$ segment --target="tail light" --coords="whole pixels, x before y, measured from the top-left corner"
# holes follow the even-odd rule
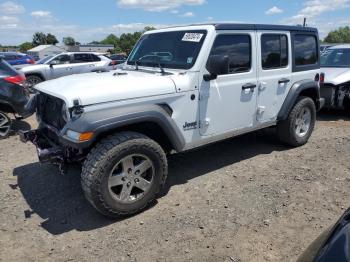
[[[115,61],[111,61],[109,65],[110,66],[114,66],[118,63]]]
[[[28,64],[35,64],[35,60],[33,59],[31,59],[27,58],[26,61]]]
[[[19,85],[23,84],[26,79],[23,75],[17,75],[15,76],[11,76],[4,78],[4,80],[10,83]]]
[[[320,76],[320,82],[319,80],[320,84],[323,84],[325,80],[325,73],[321,73]]]

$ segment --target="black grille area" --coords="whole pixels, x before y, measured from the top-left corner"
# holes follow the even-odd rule
[[[46,94],[41,93],[38,95],[37,106],[38,106],[37,111],[42,121],[46,124],[54,127],[59,130],[63,128],[66,123],[64,119],[63,118],[62,109],[64,105],[64,101],[60,99]]]

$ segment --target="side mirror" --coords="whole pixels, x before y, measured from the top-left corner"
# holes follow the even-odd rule
[[[216,79],[218,75],[222,75],[230,73],[229,72],[229,57],[226,55],[212,55],[211,57],[210,55],[207,65],[207,70],[208,70],[210,74],[208,74],[204,75],[204,80],[206,81],[210,81]]]

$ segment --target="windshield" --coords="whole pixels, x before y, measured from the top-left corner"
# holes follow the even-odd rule
[[[350,67],[350,48],[346,49],[328,49],[325,55],[322,57],[321,62],[321,66],[326,67]]]
[[[36,63],[38,64],[44,64],[52,58],[55,56],[52,55],[50,56],[48,56],[43,58]]]
[[[127,63],[129,65],[135,65],[136,63],[140,66],[161,67],[173,69],[190,69],[195,63],[202,46],[207,33],[205,30],[192,30],[188,31],[180,31],[157,33],[144,35],[139,41],[132,52]]]

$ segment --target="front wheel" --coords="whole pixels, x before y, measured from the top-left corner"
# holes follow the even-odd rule
[[[110,217],[115,217],[135,214],[146,208],[156,197],[165,182],[167,174],[167,161],[165,153],[157,143],[149,138],[141,134],[132,132],[123,132],[111,136],[101,141],[91,152],[88,156],[84,164],[81,178],[83,190],[88,201],[101,213]]]
[[[314,101],[311,98],[300,96],[290,113],[287,119],[282,121],[278,123],[277,128],[278,137],[282,142],[295,147],[301,146],[307,143],[314,129],[315,124],[316,120],[316,109]]]
[[[26,82],[30,91],[32,91],[32,89],[31,88],[35,86],[37,84],[41,83],[43,80],[40,76],[36,75],[29,75],[27,76],[26,77]]]

